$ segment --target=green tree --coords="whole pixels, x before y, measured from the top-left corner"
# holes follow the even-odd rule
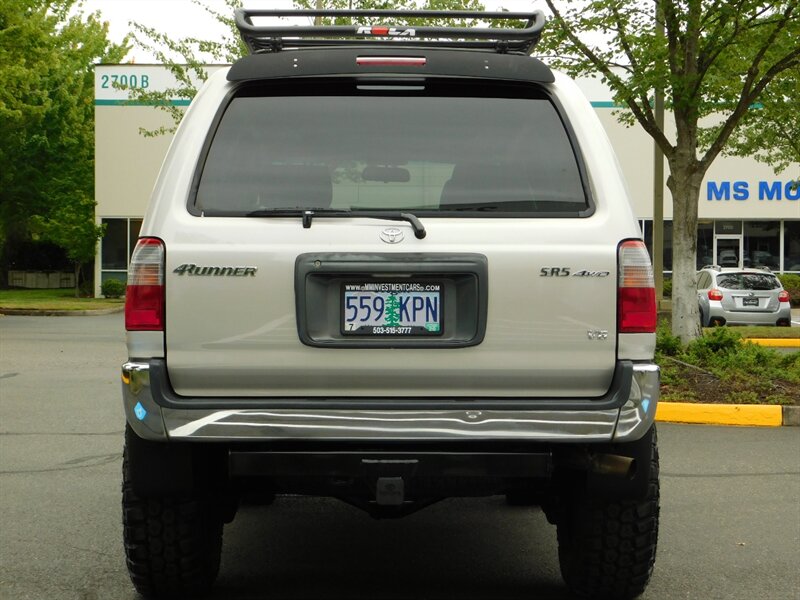
[[[0,241],[4,257],[10,245],[31,239],[33,223],[43,232],[43,224],[58,218],[81,219],[87,223],[87,231],[94,227],[94,87],[93,64],[99,61],[120,62],[128,50],[124,46],[110,44],[107,38],[107,24],[101,22],[98,14],[83,15],[73,0],[0,0],[0,166]],[[63,246],[72,257],[72,247]],[[69,244],[66,237],[58,243]],[[97,237],[91,237],[92,248]]]
[[[135,22],[131,23],[135,43],[152,54],[157,62],[165,67],[175,78],[176,86],[156,91],[150,91],[139,89],[130,89],[130,95],[135,101],[153,104],[170,115],[174,123],[171,127],[163,126],[154,130],[140,129],[140,133],[145,136],[155,136],[174,132],[184,113],[184,109],[174,105],[172,101],[177,99],[190,100],[194,98],[200,85],[208,78],[207,64],[229,64],[248,53],[234,22],[234,9],[242,5],[241,0],[225,0],[225,8],[219,10],[207,5],[200,0],[191,1],[206,10],[212,18],[223,25],[225,33],[220,40],[205,40],[193,37],[175,39],[150,27]]]
[[[96,253],[96,246],[104,231],[104,227],[95,225],[93,218],[95,203],[91,198],[84,196],[73,196],[56,203],[54,208],[46,218],[38,215],[32,217],[30,225],[33,235],[56,244],[65,250],[69,259],[73,264],[75,279],[75,296],[79,297],[82,265],[93,260]]]
[[[792,91],[796,90],[800,63],[800,18],[797,0],[766,2],[751,0],[667,0],[632,2],[624,0],[546,1],[554,17],[539,49],[555,56],[552,62],[573,76],[600,75],[612,90],[616,102],[626,108],[617,117],[629,124],[637,123],[652,137],[664,153],[670,173],[667,182],[673,202],[673,332],[685,342],[699,335],[698,307],[695,296],[696,238],[699,194],[702,180],[710,165],[725,150],[755,155],[779,167],[787,164],[793,154],[781,150],[797,143],[797,107]],[[666,108],[676,131],[660,127],[656,119],[652,103],[654,90],[664,91]],[[788,126],[795,131],[779,149],[774,143]]]
[[[800,110],[797,105],[800,94],[800,76],[795,72],[785,72],[765,90],[758,104],[743,117],[741,125],[733,134],[729,145],[722,153],[740,156],[753,156],[771,166],[777,173],[792,167],[797,169],[800,164]],[[800,182],[800,171],[793,175]]]

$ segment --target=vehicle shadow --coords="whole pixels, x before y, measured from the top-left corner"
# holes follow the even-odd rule
[[[443,599],[572,599],[560,578],[555,531],[538,508],[507,506],[502,497],[489,498],[448,500],[400,520],[375,520],[356,509],[335,500],[311,498],[280,499],[270,507],[243,507],[234,523],[226,527],[222,567],[211,599],[368,599],[375,600],[408,598]]]

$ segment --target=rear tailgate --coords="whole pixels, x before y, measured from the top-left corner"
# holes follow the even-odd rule
[[[317,218],[309,229],[302,229],[299,218],[243,219],[196,219],[193,228],[201,243],[166,240],[167,365],[171,381],[178,394],[197,396],[598,396],[607,390],[614,367],[616,312],[616,246],[609,244],[601,220],[569,220],[580,245],[566,240],[555,220],[424,219],[428,237],[417,241],[408,225],[362,219]],[[328,253],[335,248],[356,255],[419,253],[420,258],[463,253],[485,255],[489,273],[480,286],[488,286],[484,339],[477,345],[462,347],[436,347],[437,337],[420,338],[418,348],[359,348],[355,338],[347,338],[344,347],[314,347],[302,343],[298,329],[295,287],[298,247],[306,253]],[[381,241],[381,232],[388,228],[401,229],[406,239],[395,247]],[[340,305],[328,317],[338,324],[343,318]],[[362,273],[381,282],[394,274]],[[572,276],[581,271],[594,272],[595,276]]]

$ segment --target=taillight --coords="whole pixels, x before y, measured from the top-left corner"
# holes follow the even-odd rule
[[[790,300],[789,292],[785,290],[780,291],[778,297],[779,302],[789,302]]]
[[[423,57],[381,56],[360,56],[355,59],[358,66],[405,66],[422,67],[426,65],[427,59]]]
[[[126,330],[134,331],[164,331],[164,275],[165,247],[161,240],[154,238],[143,238],[138,241],[131,258],[126,296],[125,311]]]
[[[721,291],[717,289],[710,289],[707,293],[709,300],[720,301],[723,299],[723,295]]]
[[[639,241],[624,241],[619,247],[618,311],[619,333],[655,333],[657,320],[656,313],[655,290],[652,267],[647,250],[643,242]]]

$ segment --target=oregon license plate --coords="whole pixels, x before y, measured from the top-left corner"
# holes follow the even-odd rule
[[[743,306],[759,306],[759,299],[757,298],[743,298],[742,301]]]
[[[386,336],[424,336],[439,335],[443,334],[442,302],[443,296],[441,283],[419,282],[355,282],[344,284],[342,298],[342,330],[343,334]]]

